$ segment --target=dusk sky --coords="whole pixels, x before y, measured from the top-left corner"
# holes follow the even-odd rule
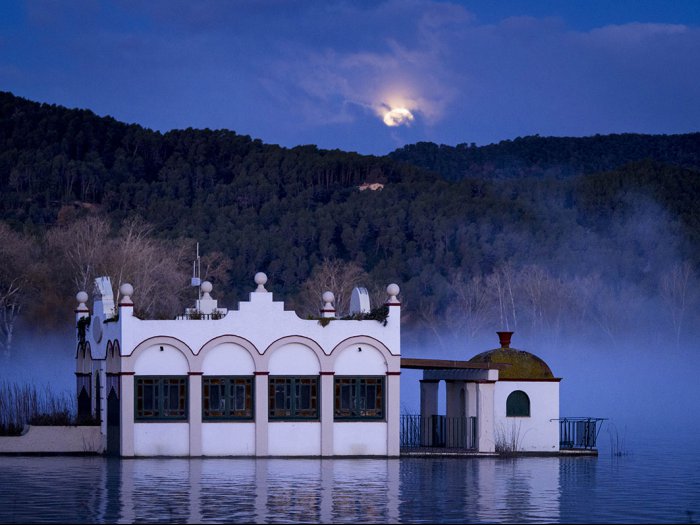
[[[466,142],[481,145],[526,135],[575,136],[629,132],[648,133],[688,133],[700,129],[700,2],[693,0],[560,0],[438,1],[416,0],[364,1],[225,0],[0,1],[0,89],[31,100],[85,109],[164,132],[176,128],[223,128],[288,147],[304,144],[382,155],[406,144],[427,141],[453,145]]]

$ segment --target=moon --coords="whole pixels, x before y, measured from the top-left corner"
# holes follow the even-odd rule
[[[395,127],[403,125],[408,125],[414,120],[414,116],[407,108],[401,107],[396,107],[398,108],[393,108],[386,112],[383,117],[383,121],[387,126],[391,127]]]

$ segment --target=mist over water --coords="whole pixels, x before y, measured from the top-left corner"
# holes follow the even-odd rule
[[[700,372],[700,355],[693,340],[676,349],[674,345],[650,344],[630,337],[615,345],[567,342],[556,347],[521,340],[517,331],[513,334],[512,347],[531,352],[547,362],[556,377],[560,377],[560,412],[562,417],[586,416],[607,418],[599,437],[599,447],[603,449],[608,445],[611,432],[631,447],[649,442],[667,444],[678,436],[696,434],[700,429],[700,422],[694,414],[694,407],[700,406],[700,387],[697,379]],[[0,371],[0,381],[34,385],[41,389],[47,387],[56,393],[74,393],[75,383],[74,339],[73,330],[69,329],[51,334],[36,333],[23,329],[16,342],[14,357],[3,361]],[[466,360],[481,352],[499,347],[495,330],[491,337],[484,336],[468,343],[457,337],[443,338],[440,345],[426,333],[419,342],[413,341],[403,344],[402,355],[408,357]],[[403,369],[401,379],[401,408],[404,413],[419,413],[421,370]],[[444,414],[444,397],[441,389],[440,410]]]
[[[642,340],[634,334],[614,345],[597,342],[575,342],[575,335],[558,345],[539,344],[531,339],[523,341],[516,330],[511,341],[511,347],[531,352],[546,361],[555,376],[560,378],[560,413],[562,417],[592,417],[607,418],[601,429],[598,445],[602,452],[610,447],[610,439],[619,439],[627,450],[644,445],[678,445],[682,437],[686,445],[700,430],[700,422],[695,414],[695,409],[700,403],[700,385],[697,378],[700,371],[700,354],[694,341],[676,348],[675,343],[655,344]],[[479,353],[499,347],[495,330],[491,337],[482,337],[468,343],[458,337],[443,339],[443,345],[430,344],[431,337],[425,333],[420,341],[402,345],[403,357],[467,360]],[[419,380],[423,377],[421,370],[402,370],[401,411],[417,414],[420,410]],[[444,385],[441,384],[439,411],[444,414]]]
[[[52,332],[36,331],[24,324],[18,328],[12,352],[12,357],[0,360],[0,381],[10,382],[33,385],[40,389],[47,387],[57,394],[67,392],[75,395],[75,354],[77,342],[75,338],[75,329],[69,325],[62,330],[56,330]]]

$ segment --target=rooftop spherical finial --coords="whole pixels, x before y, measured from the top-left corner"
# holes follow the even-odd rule
[[[83,291],[81,291],[76,294],[76,299],[79,303],[83,304],[87,301],[89,296],[88,296],[87,292]]]
[[[266,274],[263,272],[260,272],[256,273],[254,278],[255,282],[258,286],[257,287],[256,292],[265,292],[267,291],[264,286],[267,282],[268,279]]]
[[[120,292],[122,296],[128,296],[126,297],[133,295],[134,290],[133,287],[130,283],[123,283],[120,287]]]
[[[388,302],[392,303],[397,302],[398,302],[397,295],[399,294],[400,290],[399,286],[397,284],[393,283],[387,286],[386,291],[389,296],[390,296]]]
[[[330,291],[325,291],[322,296],[322,300],[326,303],[333,303],[334,299],[334,294]]]
[[[121,297],[119,306],[132,306],[131,296],[134,290],[132,285],[129,283],[124,283],[120,286],[119,290],[122,297]]]
[[[200,286],[201,291],[206,294],[211,292],[213,290],[213,286],[211,282],[209,281],[203,281]]]

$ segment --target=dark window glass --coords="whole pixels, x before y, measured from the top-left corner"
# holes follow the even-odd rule
[[[518,390],[511,393],[508,397],[506,403],[506,417],[530,417],[530,402],[529,398],[525,392]]]
[[[135,382],[135,418],[140,420],[149,419],[173,419],[180,420],[187,419],[187,377],[155,377],[136,377]]]
[[[203,395],[203,420],[222,419],[228,420],[235,419],[250,419],[254,418],[253,409],[253,390],[254,378],[247,376],[233,376],[211,377],[205,376],[202,383]]]
[[[279,377],[271,376],[269,380],[269,419],[318,419],[319,415],[318,388],[318,376],[308,377]]]
[[[356,377],[336,376],[334,382],[335,397],[334,404],[334,419],[382,419],[384,415],[384,376]]]

